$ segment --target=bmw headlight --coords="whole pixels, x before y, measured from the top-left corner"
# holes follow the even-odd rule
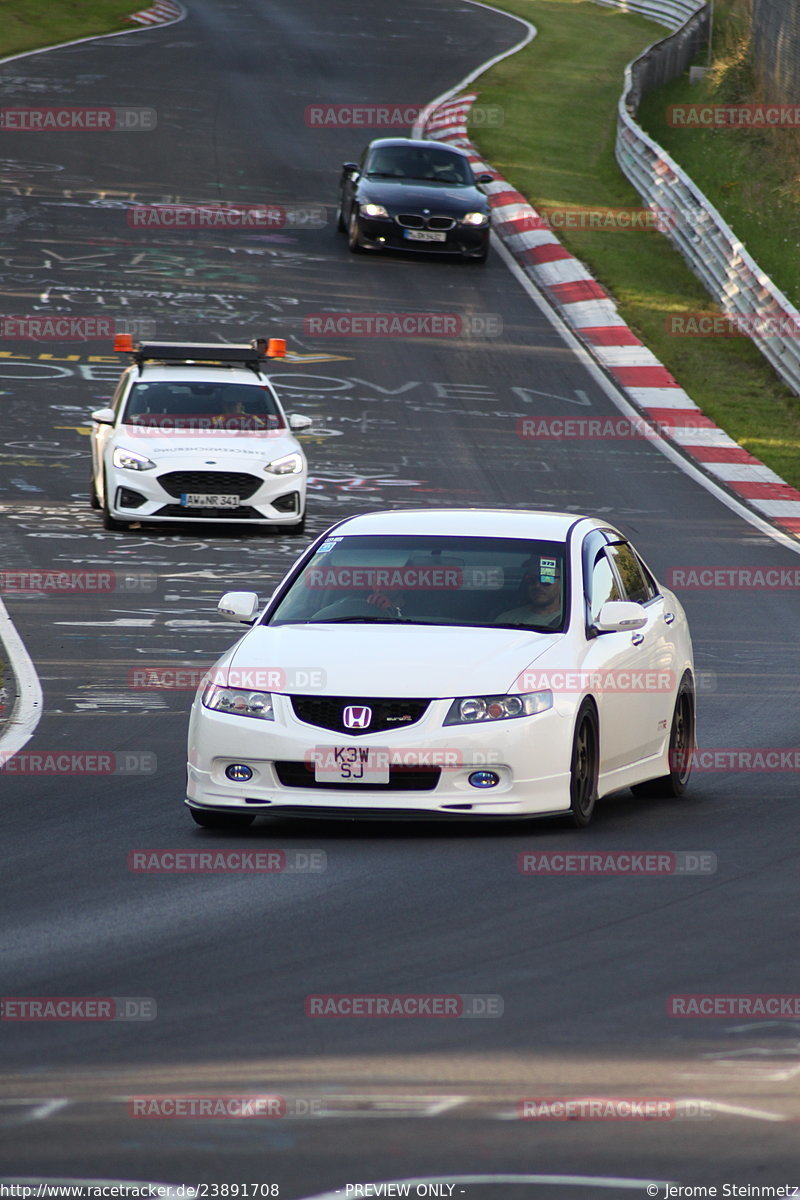
[[[204,690],[202,696],[202,706],[215,711],[266,720],[274,720],[272,693],[237,688],[225,687],[210,683]]]
[[[134,451],[120,447],[116,447],[113,452],[112,459],[113,464],[116,468],[120,468],[138,471],[144,471],[155,469],[157,464],[145,456]]]
[[[360,210],[365,216],[373,218],[387,218],[389,214],[383,205],[372,203],[361,204]]]
[[[553,691],[545,690],[537,692],[519,695],[498,695],[462,698],[454,700],[444,721],[444,725],[469,724],[489,721],[513,719],[537,714],[545,711],[553,706]]]
[[[300,454],[295,452],[272,461],[264,469],[268,472],[278,475],[283,475],[300,472],[302,468],[302,458]]]
[[[461,219],[463,224],[474,226],[483,226],[489,224],[489,215],[477,211],[465,213]]]

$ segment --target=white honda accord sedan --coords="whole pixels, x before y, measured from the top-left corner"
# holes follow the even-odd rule
[[[695,696],[692,646],[685,614],[675,595],[660,585],[627,539],[604,520],[545,511],[456,510],[379,512],[343,520],[308,547],[262,610],[256,593],[228,592],[219,603],[221,616],[251,627],[209,671],[194,700],[189,729],[187,803],[197,824],[210,828],[248,826],[258,814],[302,817],[515,818],[564,814],[577,826],[587,825],[598,797],[629,786],[638,794],[681,795],[687,786],[695,742]]]

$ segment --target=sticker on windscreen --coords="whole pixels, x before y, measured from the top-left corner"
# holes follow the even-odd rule
[[[317,553],[320,554],[330,552],[338,542],[343,539],[339,536],[327,540],[318,548]]]
[[[555,583],[556,567],[556,560],[552,559],[540,558],[540,581],[545,584],[551,584]]]

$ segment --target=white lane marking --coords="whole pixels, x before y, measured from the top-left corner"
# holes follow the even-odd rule
[[[3,1127],[22,1125],[34,1120],[43,1120],[72,1103],[67,1099],[51,1099],[47,1100],[35,1099],[1,1099],[0,1106],[15,1107],[29,1106],[31,1110],[10,1118],[0,1117],[0,1123]]]
[[[20,750],[33,736],[43,712],[43,695],[40,681],[33,663],[3,604],[0,599],[0,646],[5,648],[11,670],[15,678],[17,697],[7,724],[0,737],[0,751],[3,761]]]
[[[453,87],[436,98],[422,110],[413,126],[411,136],[416,139],[422,138],[424,129],[430,114],[439,106],[462,90],[495,64],[523,49],[537,34],[536,27],[523,18],[499,9],[480,0],[467,0],[472,4],[516,21],[525,27],[527,32],[524,38],[508,50],[499,54],[484,62]]]
[[[0,59],[0,63],[7,63],[23,58],[93,41],[126,36],[143,31],[143,27],[134,27],[134,28],[101,35],[93,35],[24,52],[19,53]],[[163,23],[156,28],[162,29],[186,19],[188,12],[181,2],[177,0],[182,13],[172,21]]]
[[[581,362],[599,387],[622,413],[630,419],[641,420],[642,415],[604,374],[588,351],[578,340],[568,325],[548,303],[496,235],[492,233],[492,244],[517,280]],[[743,520],[785,548],[800,555],[800,544],[790,535],[779,530],[764,520],[737,499],[726,492],[658,434],[654,433],[650,443],[682,471]]]
[[[62,621],[52,622],[57,626],[65,626],[99,628],[111,626],[116,627],[148,627],[154,625],[156,618],[117,618],[109,621]]]
[[[379,1186],[385,1188],[403,1186],[410,1188],[432,1183],[445,1184],[532,1184],[616,1188],[640,1189],[647,1186],[666,1187],[670,1181],[647,1179],[573,1175],[530,1175],[488,1174],[486,1175],[436,1176],[381,1181],[377,1184],[371,1182],[370,1187]],[[304,1200],[341,1200],[344,1187],[302,1198]]]
[[[728,1104],[711,1100],[698,1101],[708,1108],[718,1112],[775,1122],[781,1122],[791,1120],[788,1116],[763,1110],[752,1109],[741,1106]]]
[[[742,1033],[754,1031],[760,1032],[767,1028],[777,1028],[784,1032],[788,1029],[790,1031],[800,1031],[800,1022],[792,1021],[759,1021],[751,1023],[729,1027],[728,1032],[735,1033]]]

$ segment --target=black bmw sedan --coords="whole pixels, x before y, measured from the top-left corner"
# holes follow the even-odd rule
[[[485,261],[488,252],[491,214],[488,198],[476,185],[492,181],[492,175],[475,176],[466,153],[443,142],[384,137],[370,142],[358,163],[344,163],[341,176],[338,229],[347,233],[350,249],[355,252],[379,248],[455,254],[474,261]]]

